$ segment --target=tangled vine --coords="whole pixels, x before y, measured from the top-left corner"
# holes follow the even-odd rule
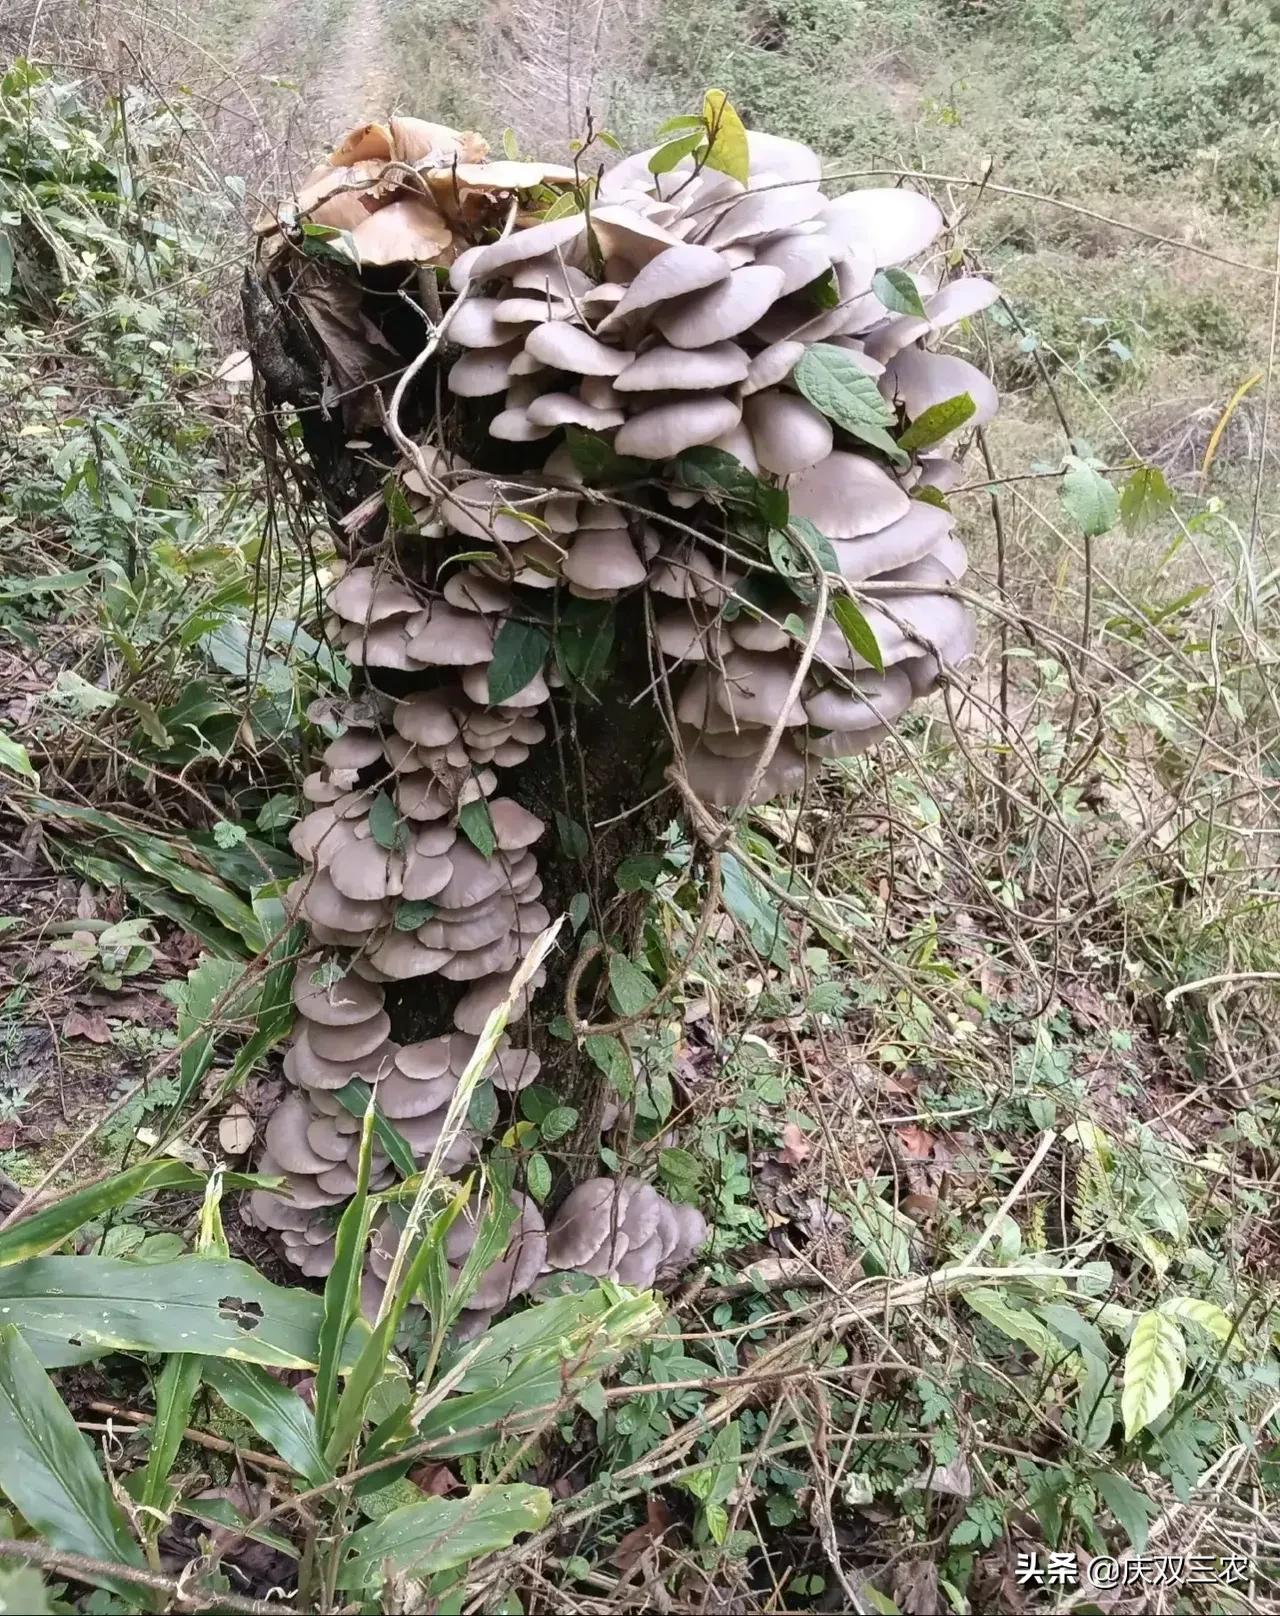
[[[671,1202],[638,1176],[600,1175],[601,1129],[627,1129],[637,1059],[630,1038],[705,940],[720,890],[720,860],[738,810],[802,791],[821,761],[864,752],[975,648],[974,621],[956,589],[967,561],[944,496],[957,483],[959,434],[990,419],[998,401],[986,376],[930,343],[997,296],[989,281],[948,272],[940,210],[907,187],[824,194],[819,157],[801,143],[745,129],[722,93],[711,91],[700,114],[671,121],[660,145],[604,167],[592,142],[568,165],[489,156],[481,137],[408,117],[355,129],[289,200],[259,221],[263,249],[244,304],[276,443],[326,502],[344,558],[326,596],[327,630],[364,681],[348,698],[323,701],[310,715],[329,736],[291,841],[306,869],[288,899],[316,947],[297,972],[298,1029],[284,1063],[290,1091],[267,1122],[262,1170],[284,1174],[284,1187],[251,1195],[248,1212],[309,1276],[332,1268],[336,1212],[356,1188],[362,1112],[371,1089],[379,1114],[371,1184],[381,1190],[428,1159],[441,1173],[463,1170],[496,1135],[506,1156],[534,1114],[559,1164],[515,1152],[504,1234],[470,1298],[462,1329],[474,1330],[550,1270],[608,1276],[642,1289],[679,1272],[707,1235],[696,1208]],[[707,867],[707,898],[660,984],[635,963],[636,907],[611,882],[673,791]],[[461,1112],[458,1091],[491,1013],[511,998],[514,973],[555,912],[572,915],[577,944],[549,958],[509,1006],[508,1027]],[[397,1234],[389,1212],[366,1274],[368,1308],[377,1310]],[[449,1263],[465,1263],[481,1224],[475,1209],[450,1231]],[[559,847],[537,855],[554,819]]]

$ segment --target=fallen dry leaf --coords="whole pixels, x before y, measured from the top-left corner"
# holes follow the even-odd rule
[[[647,1517],[645,1523],[633,1529],[624,1535],[608,1560],[623,1571],[629,1570],[636,1565],[648,1549],[659,1542],[671,1523],[672,1517],[670,1511],[660,1498],[651,1496],[647,1501]]]
[[[895,1130],[904,1155],[908,1159],[923,1160],[933,1153],[935,1142],[934,1136],[922,1129],[913,1125],[909,1125]]]
[[[107,1044],[111,1042],[112,1035],[104,1013],[100,1010],[95,1009],[90,1011],[70,1010],[63,1023],[62,1031],[65,1038],[83,1038],[98,1044]]]
[[[218,1127],[219,1144],[226,1155],[243,1155],[252,1147],[255,1137],[255,1126],[248,1112],[242,1105],[234,1104],[220,1120]]]
[[[782,1126],[782,1147],[777,1153],[777,1160],[786,1165],[798,1165],[808,1158],[813,1148],[804,1133],[797,1124],[789,1122]]]
[[[438,1497],[443,1496],[456,1489],[461,1485],[458,1479],[449,1467],[443,1463],[432,1463],[420,1466],[410,1471],[408,1477],[425,1495]]]

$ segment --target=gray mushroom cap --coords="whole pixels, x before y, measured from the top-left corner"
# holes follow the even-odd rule
[[[943,229],[944,221],[941,212],[929,198],[905,188],[868,188],[852,192],[825,205],[821,214],[827,233],[837,242],[860,248],[868,252],[878,267],[900,264],[924,251]]]
[[[839,731],[854,731],[882,727],[905,711],[912,698],[910,680],[898,669],[890,666],[883,675],[865,674],[850,682],[852,689],[836,683],[806,696],[803,705],[809,722],[822,728]]]
[[[987,376],[957,355],[938,353],[910,345],[897,354],[888,365],[880,384],[882,392],[889,398],[901,401],[910,420],[915,420],[930,408],[967,392],[973,400],[976,410],[963,425],[970,428],[988,424],[998,411],[999,395]]]
[[[725,279],[729,273],[729,267],[718,253],[709,247],[681,244],[660,252],[641,268],[611,312],[597,329],[602,332],[612,329],[634,314],[683,295],[702,290]]]
[[[743,420],[751,435],[759,464],[766,470],[782,475],[797,473],[818,465],[832,453],[833,429],[828,419],[805,399],[793,394],[766,389],[753,394],[743,401]]]
[[[881,528],[907,514],[909,498],[888,474],[866,456],[837,450],[816,466],[796,477],[789,487],[791,517],[805,517],[830,539],[854,538]]]
[[[736,336],[756,323],[781,294],[785,276],[782,270],[767,265],[751,265],[732,271],[727,278],[707,288],[662,306],[655,318],[658,327],[669,343],[678,348],[699,348]]]
[[[684,349],[663,343],[648,348],[615,377],[613,385],[619,394],[664,390],[687,391],[726,387],[747,378],[749,365],[746,353],[735,343],[726,340],[695,349]]]
[[[348,1027],[367,1021],[383,1008],[383,994],[379,989],[350,974],[334,974],[329,962],[317,956],[299,961],[293,984],[293,1001],[297,1009],[310,1022],[329,1027]]]
[[[586,376],[616,376],[631,362],[632,356],[628,352],[607,345],[583,329],[564,321],[555,321],[535,327],[525,340],[525,352],[552,368]]]
[[[736,425],[741,417],[741,406],[730,398],[717,394],[695,395],[673,402],[654,405],[633,416],[618,431],[614,444],[619,453],[654,460],[668,459],[693,446],[709,443]]]
[[[834,540],[832,545],[842,576],[851,582],[860,582],[914,561],[936,549],[954,526],[954,516],[928,501],[910,500],[904,514],[885,526],[856,538]]]
[[[507,1248],[499,1259],[483,1272],[468,1300],[470,1308],[495,1312],[530,1288],[542,1268],[547,1250],[547,1237],[542,1217],[534,1201],[516,1191],[513,1197],[518,1210]]]

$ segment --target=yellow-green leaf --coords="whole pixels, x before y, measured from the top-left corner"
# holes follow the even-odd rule
[[[704,166],[728,175],[746,186],[749,176],[749,153],[746,127],[722,90],[708,90],[704,98],[703,120],[710,142]]]
[[[1183,1382],[1186,1364],[1185,1342],[1177,1324],[1164,1313],[1153,1309],[1137,1319],[1125,1359],[1121,1405],[1126,1439],[1130,1439],[1149,1426],[1166,1411]]]

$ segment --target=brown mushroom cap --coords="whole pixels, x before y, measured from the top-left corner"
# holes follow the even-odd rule
[[[468,1301],[471,1308],[492,1311],[500,1309],[529,1288],[543,1267],[547,1244],[544,1222],[534,1202],[520,1192],[513,1192],[517,1215],[506,1250],[480,1277]]]
[[[396,1046],[385,1042],[366,1054],[348,1059],[326,1060],[313,1050],[305,1023],[284,1057],[284,1072],[290,1081],[310,1090],[320,1091],[341,1089],[358,1075],[368,1082],[374,1082],[391,1067]]]
[[[504,798],[494,798],[489,803],[490,816],[498,848],[504,851],[522,850],[532,845],[545,833],[546,826],[544,822],[515,801]]]
[[[856,538],[833,540],[833,547],[843,576],[851,582],[860,582],[919,559],[937,548],[954,527],[954,519],[949,513],[926,501],[909,500],[905,514],[885,526]]]
[[[362,265],[383,266],[404,263],[440,263],[453,242],[452,230],[434,207],[422,197],[404,197],[383,206],[355,226],[351,238]]]
[[[791,340],[780,340],[764,348],[751,359],[746,379],[741,390],[744,397],[768,387],[776,386],[786,379],[805,352],[805,343]]]

